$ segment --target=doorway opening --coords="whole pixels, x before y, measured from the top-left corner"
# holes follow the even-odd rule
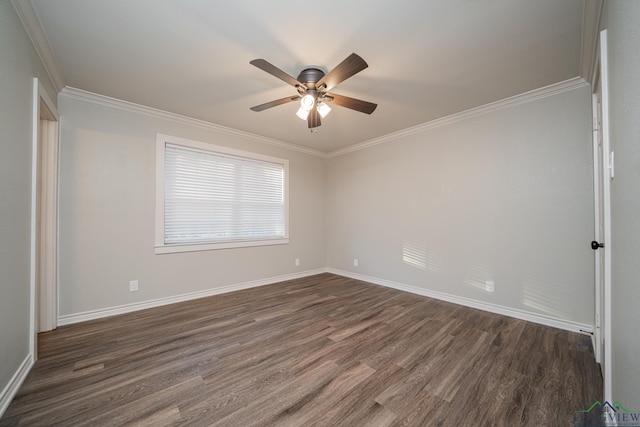
[[[38,80],[34,77],[33,88],[33,126],[32,159],[31,262],[31,355],[37,360],[37,333],[52,330],[57,327],[58,307],[58,161],[59,139],[59,116],[55,106]]]

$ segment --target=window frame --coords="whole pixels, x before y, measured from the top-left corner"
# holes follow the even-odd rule
[[[161,254],[200,251],[235,248],[277,245],[289,243],[289,160],[202,142],[163,134],[156,134],[156,162],[155,235],[154,254]],[[228,155],[245,158],[250,160],[281,164],[284,171],[284,237],[279,239],[236,240],[219,242],[187,243],[165,243],[165,150],[167,144],[209,152],[213,154]]]

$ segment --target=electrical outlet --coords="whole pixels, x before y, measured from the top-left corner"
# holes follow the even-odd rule
[[[129,282],[130,293],[131,292],[137,292],[138,290],[138,280],[133,280]]]
[[[295,266],[299,266],[300,264],[300,260],[301,259],[297,258],[295,260]]]
[[[486,281],[485,284],[485,290],[488,292],[492,293],[494,292],[494,288],[495,284],[494,281]]]
[[[356,258],[354,258],[353,263],[354,267],[358,267],[358,259]]]

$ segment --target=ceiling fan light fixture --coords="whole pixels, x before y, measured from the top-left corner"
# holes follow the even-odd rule
[[[321,125],[321,119],[326,117],[332,108],[327,103],[351,109],[362,113],[371,114],[376,109],[377,104],[328,92],[337,85],[368,67],[367,63],[358,55],[353,53],[327,73],[317,68],[304,68],[296,79],[272,64],[263,59],[254,59],[249,63],[296,88],[297,94],[255,106],[249,109],[258,112],[293,101],[300,100],[300,105],[296,115],[301,119],[307,121],[308,128],[313,130]]]
[[[296,113],[296,114],[299,118],[303,120],[307,120],[309,114],[309,110],[307,110],[302,106],[301,106]]]
[[[324,118],[328,115],[331,110],[331,108],[327,103],[320,101],[317,105],[317,110],[321,117]]]
[[[315,98],[314,96],[310,94],[305,94],[301,99],[301,109],[303,109],[307,111],[307,112],[311,110],[314,106],[315,102]]]

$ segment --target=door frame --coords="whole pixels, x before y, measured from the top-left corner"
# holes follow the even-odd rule
[[[30,265],[30,353],[34,362],[37,358],[37,332],[44,330],[49,330],[57,328],[58,306],[58,163],[59,139],[59,116],[55,105],[37,78],[33,78],[31,185],[31,218]]]
[[[603,399],[612,403],[612,349],[611,340],[612,330],[611,319],[612,315],[611,302],[612,298],[611,249],[612,242],[611,235],[611,212],[610,187],[614,176],[613,161],[613,153],[610,146],[608,64],[607,33],[606,29],[600,32],[599,43],[599,53],[596,57],[596,62],[592,80],[593,112],[594,194],[595,222],[595,240],[605,245],[596,251],[595,260],[595,323],[594,352],[596,356],[596,361],[601,364],[603,379]],[[600,87],[600,109],[598,105],[598,83]],[[602,142],[601,156],[598,146],[599,138]],[[604,231],[604,236],[599,235],[601,224]],[[602,203],[602,217],[600,213],[600,207]],[[605,261],[600,263],[603,256]],[[605,327],[600,327],[603,322]]]

